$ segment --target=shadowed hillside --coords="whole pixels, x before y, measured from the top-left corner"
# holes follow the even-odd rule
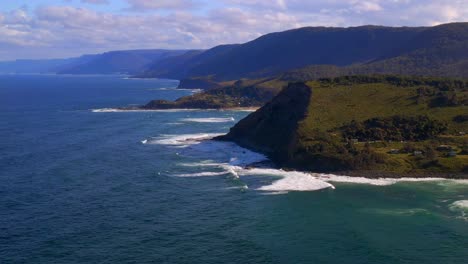
[[[293,83],[288,86],[268,103],[258,110],[240,121],[231,129],[229,134],[218,139],[232,140],[240,145],[266,153],[276,160],[287,160],[294,148],[298,136],[297,131],[300,121],[306,117],[311,95],[311,89],[303,83]]]
[[[383,73],[390,74],[447,76],[460,77],[468,77],[465,66],[468,54],[468,23],[454,23],[431,27],[404,27],[398,28],[374,26],[367,26],[343,28],[309,27],[268,34],[245,44],[221,46],[200,53],[176,57],[162,64],[156,64],[147,71],[143,76],[150,77],[167,77],[180,79],[193,77],[208,76],[217,80],[230,80],[242,78],[254,78],[272,76],[288,71],[314,65],[302,71],[317,78],[357,74]]]

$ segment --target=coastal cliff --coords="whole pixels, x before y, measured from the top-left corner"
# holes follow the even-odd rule
[[[279,166],[288,169],[305,170],[319,172],[345,172],[349,175],[359,171],[359,175],[395,177],[441,176],[455,178],[468,178],[468,123],[459,115],[467,112],[468,87],[466,82],[462,81],[439,79],[415,79],[391,76],[376,77],[364,76],[354,76],[299,83],[292,83],[264,106],[235,125],[228,134],[216,139],[232,141],[242,146],[265,154]]]
[[[268,154],[273,159],[278,162],[284,162],[288,160],[295,148],[299,122],[305,118],[310,101],[311,93],[310,87],[303,83],[292,83],[268,103],[255,112],[238,122],[230,131],[227,135],[219,137],[218,140],[226,140],[233,141],[242,146]]]

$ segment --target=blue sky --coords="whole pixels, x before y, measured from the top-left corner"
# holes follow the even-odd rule
[[[172,49],[191,48],[208,48],[221,44],[246,42],[267,33],[307,26],[335,26],[346,27],[372,24],[390,26],[431,26],[444,23],[468,21],[468,0],[216,0],[95,0],[1,0],[0,5],[0,60],[6,60],[30,58],[61,58],[121,49],[162,48]]]

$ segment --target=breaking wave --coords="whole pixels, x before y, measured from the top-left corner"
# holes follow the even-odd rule
[[[205,177],[216,176],[220,176],[228,174],[228,172],[224,171],[222,172],[203,172],[195,173],[179,174],[175,174],[172,176],[181,177]]]
[[[182,149],[178,154],[202,159],[204,161],[200,162],[178,164],[181,166],[199,168],[203,172],[180,174],[174,176],[183,177],[199,177],[228,175],[253,185],[255,190],[272,194],[281,194],[293,191],[314,191],[324,189],[335,189],[334,183],[364,184],[378,186],[387,186],[402,182],[432,182],[453,181],[459,183],[468,183],[468,181],[437,178],[381,178],[373,179],[362,177],[354,177],[329,174],[300,172],[298,171],[287,171],[270,167],[264,168],[255,167],[255,164],[269,161],[266,156],[243,148],[232,142],[216,141],[209,139],[224,134],[206,133],[201,133],[197,134],[173,135],[162,135],[158,137],[143,140],[142,144],[155,144]],[[222,172],[216,171],[210,171],[214,169],[222,169]]]
[[[174,88],[151,88],[146,90],[151,91],[190,91],[194,93],[197,93],[203,91],[202,89],[190,89]]]
[[[94,113],[112,113],[131,112],[185,112],[202,111],[202,110],[196,109],[129,109],[109,108],[102,108],[100,109],[92,109],[90,110]],[[204,110],[204,111],[208,111],[206,110]]]
[[[468,200],[458,200],[460,201],[456,201],[449,205],[449,209],[454,212],[460,213],[461,215],[457,217],[466,221],[468,221]]]
[[[144,144],[148,144],[165,145],[184,148],[193,145],[202,143],[205,140],[211,139],[217,136],[223,135],[224,134],[206,133],[201,133],[197,134],[193,134],[173,135],[162,135],[159,137],[154,138],[146,139],[141,142]]]
[[[205,123],[220,123],[233,122],[236,120],[232,117],[228,117],[230,118],[185,118],[180,121],[188,122]]]
[[[247,108],[241,108],[219,109],[207,109],[191,108],[169,109],[132,109],[112,108],[101,108],[97,109],[90,109],[91,112],[96,113],[111,113],[134,112],[136,113],[141,112],[161,112],[165,113],[182,112],[222,112],[226,111],[235,112],[253,112],[257,109]],[[234,118],[230,118],[229,122],[235,120],[231,120]],[[219,119],[217,118],[210,118],[213,119]]]
[[[453,203],[449,206],[450,209],[454,211],[461,211],[467,213],[468,213],[468,200],[460,200]]]
[[[314,191],[327,188],[336,189],[333,185],[318,178],[314,177],[310,174],[301,172],[293,171],[286,171],[278,169],[251,169],[239,172],[242,175],[269,175],[282,177],[280,179],[273,182],[269,185],[261,186],[256,190],[265,191],[283,192],[292,191]]]

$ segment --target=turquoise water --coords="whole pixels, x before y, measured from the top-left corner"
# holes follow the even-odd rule
[[[331,182],[336,189],[328,188],[316,179],[306,180],[304,175],[271,170],[247,171],[233,165],[263,158],[231,144],[198,140],[224,132],[249,112],[217,111],[108,112],[94,112],[90,110],[144,103],[153,98],[176,99],[193,91],[172,89],[178,82],[167,80],[133,80],[115,76],[90,76],[80,77],[62,76],[0,75],[0,234],[0,263],[468,263],[468,213],[463,201],[468,200],[468,185],[450,181],[397,183],[385,186]],[[306,185],[316,191],[290,191]]]

